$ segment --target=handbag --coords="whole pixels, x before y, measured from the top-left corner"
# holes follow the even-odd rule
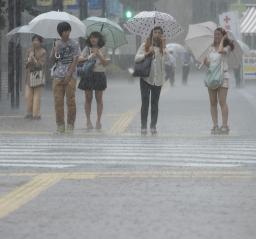
[[[42,70],[38,71],[34,71],[30,72],[30,79],[29,77],[30,82],[28,83],[30,83],[30,87],[34,87],[41,86],[45,84],[45,77]]]
[[[208,88],[213,89],[213,90],[218,88],[221,87],[224,81],[223,60],[219,63],[210,65],[208,70],[206,74],[205,83],[205,84]]]
[[[136,77],[149,77],[151,69],[152,61],[152,56],[146,56],[141,62],[137,62],[135,63],[133,76]]]
[[[82,78],[89,76],[87,75],[91,74],[96,63],[96,60],[91,58],[92,59],[88,59],[85,63],[81,64],[80,63],[77,67],[77,72],[78,76],[84,77]]]
[[[93,72],[94,67],[96,63],[96,60],[92,58],[88,60],[83,64],[84,65],[78,66],[77,71],[78,76],[82,77],[81,78],[80,83],[79,81],[78,87],[79,89],[84,90],[86,89],[86,82],[91,76]]]

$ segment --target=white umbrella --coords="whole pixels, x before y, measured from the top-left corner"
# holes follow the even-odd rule
[[[28,25],[24,25],[24,26],[17,27],[12,30],[9,32],[8,32],[6,36],[8,41],[11,41],[17,43],[15,44],[20,44],[21,46],[26,48],[30,46],[31,44],[31,37],[33,33]]]
[[[170,51],[171,51],[177,54],[186,52],[186,51],[185,47],[180,44],[176,43],[170,43],[166,45],[167,50]]]
[[[17,34],[23,33],[28,34],[32,34],[30,27],[28,25],[24,25],[24,26],[17,27],[11,30],[11,31],[7,33],[7,37],[10,38]]]
[[[179,23],[175,20],[175,18],[170,15],[169,14],[156,11],[143,11],[138,14],[132,18],[128,20],[124,26],[128,29],[128,31],[134,34],[141,36],[145,39],[145,38],[150,37],[149,36],[151,32],[154,27],[159,26],[163,29],[165,38],[170,39],[175,37],[178,35],[183,32],[183,30]]]
[[[60,38],[60,37],[57,31],[57,26],[59,23],[64,21],[69,23],[71,26],[71,32],[70,36],[71,38],[75,38],[84,37],[86,33],[86,28],[82,21],[81,21],[76,17],[68,13],[64,12],[55,11],[51,11],[39,15],[36,17],[31,21],[29,23],[30,28],[33,33],[43,36],[45,38]]]
[[[189,26],[189,30],[187,36],[185,40],[186,45],[189,47],[194,56],[196,60],[202,63],[207,55],[209,54],[209,51],[213,43],[214,39],[214,32],[217,27],[216,23],[210,22],[206,22],[204,23],[194,24]],[[241,47],[231,32],[228,32],[228,35],[229,39],[233,41],[234,45],[234,50],[230,52],[230,54],[228,58],[228,64],[230,69],[236,68],[240,65],[242,61],[243,51]]]
[[[238,44],[239,44],[243,51],[244,55],[250,55],[250,48],[247,44],[240,40],[237,40]]]
[[[213,43],[214,31],[217,27],[217,26],[218,25],[213,22],[206,22],[202,23],[189,25],[189,29],[185,41],[186,44],[193,54],[196,60],[202,63],[207,55],[212,44]]]
[[[235,38],[233,34],[230,32],[228,32],[228,36],[233,42],[234,46],[234,50],[230,52],[230,54],[228,58],[228,64],[230,69],[234,69],[239,67],[240,66],[243,59],[244,52],[241,45],[239,43]]]

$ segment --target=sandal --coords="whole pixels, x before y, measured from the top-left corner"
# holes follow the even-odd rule
[[[219,134],[219,129],[218,125],[216,126],[215,126],[211,129],[211,133],[212,135],[216,135]]]
[[[223,126],[219,129],[219,133],[223,135],[228,135],[230,131],[230,130],[228,126]]]

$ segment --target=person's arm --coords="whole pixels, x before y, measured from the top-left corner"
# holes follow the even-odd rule
[[[89,54],[89,48],[87,47],[85,47],[78,58],[78,63],[82,63],[88,60]]]
[[[204,60],[203,64],[208,67],[210,66],[210,63],[207,56]]]
[[[229,53],[230,51],[230,46],[228,46],[224,47],[224,42],[227,38],[228,36],[226,35],[228,34],[224,35],[220,43],[220,45],[218,51],[219,53],[225,55]]]
[[[100,59],[100,63],[104,66],[106,66],[109,62],[110,60],[107,55],[106,49],[103,49],[103,53],[100,49],[95,49],[95,52],[94,52],[98,57]]]
[[[46,52],[44,49],[38,60],[34,59],[35,68],[39,70],[42,70],[44,67],[46,63]]]
[[[145,43],[143,43],[139,48],[135,57],[135,62],[140,62],[144,60],[146,56],[147,56],[154,53],[154,48],[152,47],[151,46],[148,52],[145,52]]]
[[[76,67],[78,63],[79,56],[81,55],[81,51],[79,46],[78,43],[77,43],[75,47],[76,47],[76,49],[74,55],[73,60],[69,67],[65,77],[66,78],[64,79],[69,81],[71,78],[73,74],[76,70]]]

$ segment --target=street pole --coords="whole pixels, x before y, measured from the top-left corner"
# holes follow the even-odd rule
[[[80,15],[80,19],[83,20],[87,18],[88,16],[88,0],[81,0],[79,1]]]
[[[15,69],[14,54],[14,45],[13,41],[9,41],[8,46],[8,92],[10,93],[11,97],[11,107],[14,108],[15,104],[15,97],[14,90],[15,92],[14,85],[14,73]],[[14,27],[14,19],[15,17],[14,12],[15,4],[15,0],[9,0],[8,3],[8,15],[9,27],[9,31],[11,31]]]
[[[63,0],[53,0],[52,4],[53,2],[53,7],[52,5],[53,10],[58,11],[63,11]]]
[[[107,13],[106,15],[107,11],[106,0],[102,0],[102,17],[107,17]]]
[[[22,71],[22,54],[20,42],[17,42],[16,49],[16,87],[16,102],[15,106],[18,108],[20,104],[20,91],[21,87]],[[16,18],[15,24],[16,22],[16,27],[21,26],[21,0],[16,0],[15,14]]]

